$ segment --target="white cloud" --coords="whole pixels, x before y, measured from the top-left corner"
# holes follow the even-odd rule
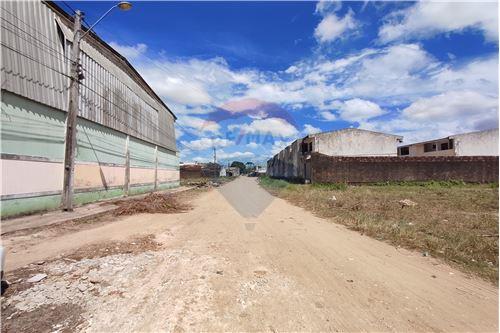
[[[175,126],[175,133],[176,139],[178,139],[184,135],[185,133],[182,129],[177,126]]]
[[[259,147],[259,144],[255,142],[251,142],[246,145],[248,148],[255,149]]]
[[[315,29],[314,34],[317,40],[321,43],[331,42],[337,39],[342,37],[343,34],[350,32],[356,29],[358,25],[356,21],[353,16],[353,12],[349,11],[343,18],[339,18],[337,15],[332,13],[325,16]]]
[[[188,149],[197,151],[212,148],[221,148],[230,146],[234,143],[233,142],[226,139],[216,138],[203,138],[199,139],[190,141],[181,141],[182,145]]]
[[[471,127],[479,122],[494,119],[498,114],[498,99],[495,97],[483,95],[477,92],[471,91],[453,91],[426,98],[422,98],[416,101],[402,111],[402,116],[414,121],[435,121],[439,122],[454,121],[460,118],[460,122],[466,119]]]
[[[410,38],[425,38],[430,37],[436,34],[450,32],[460,32],[467,28],[479,29],[484,32],[485,37],[489,40],[498,42],[498,4],[495,2],[438,2],[422,1],[407,9],[394,14],[390,15],[389,22],[383,25],[379,31],[379,37],[381,41],[388,42]]]
[[[304,127],[303,131],[302,131],[304,134],[305,135],[320,133],[321,131],[321,129],[313,126],[314,125],[309,124],[305,124]]]
[[[249,134],[271,135],[275,136],[288,137],[296,136],[298,132],[296,128],[285,120],[280,118],[269,118],[265,119],[258,119],[253,121],[249,124],[243,124],[239,125],[235,124],[227,126],[229,130],[239,129],[242,133]]]
[[[340,1],[320,0],[316,5],[315,13],[324,14],[328,12],[334,12],[340,10],[342,6],[342,2]]]
[[[498,54],[460,62],[460,57],[449,63],[436,59],[418,43],[392,45],[376,48],[369,48],[341,57],[334,57],[318,54],[314,57],[290,64],[285,72],[263,72],[256,70],[232,70],[223,58],[207,59],[168,60],[162,59],[143,61],[145,54],[140,55],[135,62],[139,71],[178,116],[178,130],[197,136],[220,133],[222,125],[193,115],[207,114],[226,106],[228,113],[262,118],[243,125],[229,125],[229,129],[239,128],[250,133],[270,134],[293,139],[303,132],[284,119],[289,119],[286,115],[310,108],[317,112],[317,118],[329,121],[340,119],[358,123],[362,126],[419,139],[426,135],[480,128],[484,123],[496,117],[492,111],[485,112],[483,106],[498,96]],[[408,115],[400,113],[394,118],[382,122],[374,118],[389,110],[411,106],[414,111],[420,105],[430,106],[432,101],[440,100],[436,96],[444,94],[451,100],[456,100],[462,110],[467,109],[458,95],[450,92],[462,92],[475,93],[484,97],[473,96],[482,108],[481,113],[487,115],[474,117],[468,113],[457,113],[454,120],[437,117],[438,120],[420,125]],[[269,113],[267,108],[260,113],[243,112],[249,107],[260,108],[269,103],[276,103],[283,110],[283,114]]]
[[[352,122],[358,122],[373,118],[381,115],[385,113],[378,105],[372,102],[362,99],[357,98],[345,101],[340,108],[340,118]]]
[[[147,58],[143,61],[139,61],[137,66],[139,71],[144,78],[167,103],[176,103],[189,106],[212,105],[220,104],[230,98],[234,97],[235,93],[242,85],[244,86],[255,80],[255,72],[241,70],[237,72],[230,69],[226,61],[219,57],[214,59],[202,60],[194,58],[187,60],[155,60]]]
[[[321,111],[320,113],[320,117],[324,120],[328,121],[332,121],[337,120],[337,117],[333,112],[329,111]]]
[[[217,157],[222,160],[240,158],[245,159],[254,157],[256,155],[253,153],[248,151],[242,152],[241,151],[231,152],[227,153],[222,150],[218,152],[217,153]]]
[[[201,118],[190,116],[180,116],[177,121],[177,125],[181,127],[182,129],[186,130],[191,129],[191,133],[201,134],[206,133],[210,133],[217,134],[220,129],[220,125],[213,121],[207,120]]]
[[[213,162],[213,158],[205,157],[201,156],[197,156],[192,158],[191,158],[188,160],[184,161],[184,163],[194,163],[192,162],[199,163],[206,163]]]
[[[360,127],[366,129],[396,134],[403,135],[405,143],[417,142],[446,136],[461,133],[497,127],[498,121],[498,98],[472,91],[451,91],[429,97],[424,97],[417,100],[390,120],[361,122]]]
[[[134,45],[129,46],[127,45],[121,45],[113,41],[108,44],[123,56],[129,60],[135,59],[146,53],[147,49],[147,45],[142,43],[141,43]]]
[[[270,156],[273,156],[278,153],[282,150],[287,146],[291,144],[294,141],[276,140],[273,144],[270,150]]]
[[[168,107],[177,115],[197,115],[208,114],[214,112],[214,108],[208,105],[201,105],[193,107],[188,106],[184,104],[182,104],[170,102],[169,104],[168,102]]]

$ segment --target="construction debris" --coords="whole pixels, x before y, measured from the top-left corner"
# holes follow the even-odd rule
[[[172,195],[156,193],[151,193],[144,197],[135,199],[120,200],[114,203],[119,207],[113,211],[114,216],[131,215],[141,213],[162,213],[164,214],[184,212],[192,208],[188,205],[179,203]]]
[[[26,280],[26,282],[31,283],[35,283],[39,282],[47,277],[47,274],[45,274],[39,273],[41,274],[37,274]]]

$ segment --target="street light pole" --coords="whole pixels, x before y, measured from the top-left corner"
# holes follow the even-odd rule
[[[76,143],[77,123],[79,96],[79,89],[80,81],[83,77],[81,76],[80,53],[80,41],[105,17],[116,7],[124,11],[130,10],[132,5],[126,1],[122,1],[112,7],[106,12],[82,35],[81,25],[84,15],[81,11],[77,10],[75,13],[73,31],[73,40],[70,58],[70,75],[69,100],[66,123],[65,149],[64,164],[64,174],[62,195],[61,204],[63,210],[68,211],[73,211],[74,181],[75,157]]]
[[[64,177],[62,197],[62,209],[68,211],[73,211],[73,192],[75,156],[76,140],[76,127],[78,111],[80,68],[79,59],[80,55],[81,27],[81,23],[84,14],[77,9],[75,16],[73,30],[73,39],[70,62],[70,77],[69,100],[66,123],[66,127],[64,169]]]

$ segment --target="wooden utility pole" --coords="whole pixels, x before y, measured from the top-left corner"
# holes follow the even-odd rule
[[[80,63],[79,59],[80,51],[81,27],[81,22],[83,18],[83,13],[77,9],[75,14],[73,32],[73,41],[71,53],[69,99],[66,123],[65,152],[64,165],[64,179],[62,195],[62,209],[68,211],[73,211],[73,193],[75,159],[76,141],[76,130],[78,111],[79,90],[80,72]]]

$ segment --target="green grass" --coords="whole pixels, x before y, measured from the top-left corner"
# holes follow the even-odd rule
[[[261,185],[267,188],[272,189],[281,189],[288,188],[290,189],[296,186],[297,186],[297,184],[293,184],[281,179],[276,179],[266,176],[264,176],[259,179]]]
[[[338,190],[343,191],[347,189],[348,187],[349,186],[345,183],[314,183],[310,185],[312,188],[320,190]]]
[[[467,272],[473,273],[498,284],[498,184],[469,184],[459,181],[437,182],[414,182],[380,183],[367,185],[323,184],[302,185],[289,183],[283,180],[263,179],[260,184],[273,194],[311,211],[315,214],[377,239],[385,241],[394,245],[429,253],[433,256],[443,259]],[[403,207],[398,201],[408,199],[417,203],[415,207]]]

